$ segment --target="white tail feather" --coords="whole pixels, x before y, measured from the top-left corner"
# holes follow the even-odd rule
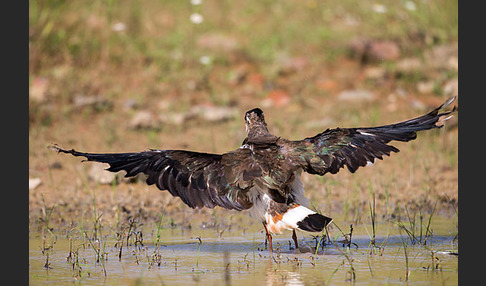
[[[276,222],[274,222],[272,218],[269,214],[265,214],[267,226],[268,230],[275,234],[281,234],[284,229],[292,230],[295,229],[299,229],[298,223],[304,220],[308,215],[317,213],[303,206],[297,206],[297,207],[290,209],[283,215],[281,219]]]

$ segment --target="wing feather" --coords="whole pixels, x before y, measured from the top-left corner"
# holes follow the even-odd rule
[[[122,170],[126,171],[125,177],[130,177],[142,173],[147,175],[146,184],[151,185],[155,184],[160,190],[168,190],[172,196],[179,197],[184,203],[193,208],[207,207],[212,208],[219,206],[228,209],[244,210],[252,206],[247,195],[247,189],[242,189],[236,184],[231,185],[227,183],[226,176],[235,177],[231,172],[231,168],[225,168],[222,163],[222,155],[176,150],[154,150],[132,153],[86,153],[73,150],[65,150],[55,145],[49,147],[56,151],[84,157],[89,161],[95,161],[109,164],[108,171],[117,172]]]
[[[347,167],[350,172],[355,172],[359,167],[363,167],[370,163],[374,163],[375,159],[383,159],[383,156],[388,156],[393,152],[399,152],[398,148],[387,144],[392,141],[400,141],[405,142],[416,139],[418,130],[419,131],[443,127],[439,123],[450,118],[450,114],[458,109],[455,107],[449,111],[439,113],[440,110],[450,105],[456,98],[452,97],[443,104],[425,115],[398,123],[375,127],[353,128],[341,128],[329,129],[312,137],[299,141],[292,141],[293,145],[292,151],[288,152],[300,165],[307,172],[313,174],[323,175],[328,172],[335,174],[342,168]]]

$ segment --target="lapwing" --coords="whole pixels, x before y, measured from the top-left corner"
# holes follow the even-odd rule
[[[346,166],[351,173],[393,152],[400,152],[397,148],[388,144],[391,140],[406,142],[415,139],[418,131],[440,128],[457,108],[440,113],[440,111],[451,104],[456,98],[452,97],[435,109],[424,115],[398,123],[374,127],[344,128],[328,129],[314,136],[299,140],[290,140],[271,134],[266,124],[263,111],[259,108],[250,109],[244,114],[247,136],[238,149],[221,154],[214,154],[180,150],[163,150],[151,149],[139,152],[127,153],[87,153],[64,149],[55,144],[48,147],[56,151],[84,157],[89,161],[94,161],[110,164],[106,170],[113,172],[126,171],[125,177],[131,177],[141,173],[147,174],[146,182],[149,186],[154,184],[161,190],[167,190],[172,195],[178,197],[191,208],[213,208],[217,206],[227,209],[241,211],[248,210],[250,216],[262,222],[270,250],[273,251],[272,242],[272,234],[281,234],[283,230],[291,230],[296,249],[299,248],[295,229],[310,232],[321,232],[333,219],[310,209],[301,178],[302,172],[322,176],[328,173],[335,174]]]

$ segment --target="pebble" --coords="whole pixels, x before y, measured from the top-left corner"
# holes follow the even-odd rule
[[[114,183],[118,183],[117,174],[106,170],[107,166],[106,164],[94,163],[93,163],[88,171],[88,178],[93,181],[99,184],[106,185],[110,185]]]
[[[39,178],[29,178],[29,190],[33,190],[37,188],[42,182],[43,181]]]
[[[371,101],[375,99],[375,95],[371,92],[367,90],[361,89],[356,89],[352,90],[345,90],[340,93],[339,92],[338,98],[339,100],[344,101],[350,101],[354,102],[361,101]]]

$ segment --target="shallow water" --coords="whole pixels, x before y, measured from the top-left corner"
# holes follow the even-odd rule
[[[102,237],[101,242],[95,241],[91,245],[86,238],[66,235],[47,234],[45,241],[41,235],[32,234],[29,243],[29,284],[70,284],[77,282],[92,285],[129,285],[133,284],[200,285],[245,285],[254,284],[263,285],[339,285],[352,283],[359,284],[404,284],[408,282],[420,285],[458,285],[458,266],[457,243],[450,231],[451,221],[435,219],[434,225],[434,234],[427,241],[427,245],[413,244],[392,225],[379,226],[382,232],[386,230],[387,235],[377,235],[375,242],[376,247],[370,247],[369,226],[355,227],[350,248],[343,246],[342,239],[334,229],[330,236],[335,238],[336,243],[328,243],[316,253],[311,249],[317,243],[309,234],[299,233],[300,251],[290,247],[290,232],[274,237],[274,255],[264,248],[264,234],[257,228],[244,231],[233,230],[220,237],[214,229],[200,229],[187,232],[170,229],[162,229],[160,233],[160,246],[157,251],[154,241],[153,229],[146,232],[143,244],[134,245],[133,239],[130,246],[124,245],[121,259],[118,258],[120,247],[113,232]],[[106,277],[102,262],[97,262],[97,256],[92,246],[101,248],[107,254],[104,263]],[[78,263],[67,261],[71,249],[77,249]],[[42,254],[43,242],[53,247]],[[49,257],[49,267],[45,268],[47,253]],[[160,254],[160,260],[154,259],[154,254]]]

